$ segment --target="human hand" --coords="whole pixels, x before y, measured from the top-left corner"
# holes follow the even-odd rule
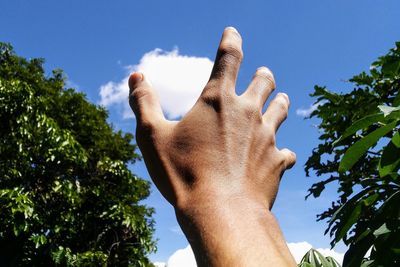
[[[282,173],[295,163],[295,154],[287,149],[279,150],[275,144],[276,131],[287,116],[289,103],[288,95],[280,93],[273,99],[263,115],[262,111],[263,105],[275,87],[274,76],[265,66],[258,69],[246,91],[238,97],[235,92],[236,81],[243,54],[241,46],[241,37],[235,29],[228,27],[223,33],[210,79],[193,108],[179,121],[170,121],[165,119],[157,96],[148,80],[140,73],[131,74],[129,81],[130,93],[129,101],[137,119],[136,139],[151,177],[162,194],[176,208],[178,219],[192,245],[196,249],[188,224],[205,229],[205,218],[214,215],[221,217],[227,208],[227,202],[235,204],[226,217],[238,219],[239,214],[245,215],[248,210],[252,211],[249,218],[255,213],[269,210],[274,202]],[[209,242],[204,240],[197,247],[207,247]],[[275,241],[282,243],[282,237],[274,237]],[[213,225],[210,229],[217,229],[219,225]],[[279,250],[285,246],[279,245]]]
[[[235,84],[242,57],[241,38],[238,32],[232,28],[227,28],[224,32],[210,79],[194,107],[178,122],[165,120],[156,93],[141,73],[133,73],[129,80],[130,92],[130,104],[137,117],[137,141],[151,176],[160,191],[172,205],[177,206],[193,201],[193,194],[208,194],[213,193],[228,197],[232,195],[247,195],[271,208],[274,201],[281,175],[296,162],[294,153],[286,149],[278,150],[275,145],[275,135],[276,131],[287,115],[289,103],[287,95],[279,94],[272,100],[266,112],[262,115],[262,107],[275,87],[274,77],[270,71],[264,67],[258,69],[245,93],[240,96],[235,95]]]

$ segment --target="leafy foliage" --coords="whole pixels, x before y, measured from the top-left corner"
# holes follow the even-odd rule
[[[329,256],[325,257],[315,249],[310,249],[303,257],[300,263],[299,262],[299,267],[341,267],[339,263],[333,258]]]
[[[344,260],[344,266],[396,266],[400,264],[400,180],[399,176],[400,160],[400,134],[399,130],[400,118],[400,43],[396,43],[396,47],[373,63],[369,74],[364,72],[354,77],[349,81],[355,84],[355,89],[349,93],[337,94],[329,91],[323,87],[316,86],[313,95],[321,105],[310,116],[322,119],[319,127],[321,134],[319,138],[322,142],[313,151],[305,167],[308,176],[311,170],[318,176],[324,176],[325,180],[315,183],[309,190],[309,194],[318,198],[328,183],[339,182],[339,199],[333,203],[330,208],[318,216],[318,220],[328,220],[328,228],[325,233],[330,233],[333,246],[342,239],[349,247]],[[371,249],[370,256],[365,254]]]
[[[107,114],[106,110],[87,101],[84,94],[78,93],[73,89],[64,89],[64,78],[61,70],[55,70],[50,77],[46,77],[43,68],[43,60],[37,59],[27,60],[16,55],[10,45],[0,43],[0,212],[2,222],[0,226],[0,262],[6,266],[151,266],[146,255],[155,250],[155,244],[152,240],[153,227],[152,210],[138,202],[149,195],[149,184],[136,176],[128,169],[128,164],[140,159],[135,152],[136,146],[132,143],[133,135],[114,130],[107,122]]]

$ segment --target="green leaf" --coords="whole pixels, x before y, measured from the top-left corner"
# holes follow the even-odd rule
[[[35,248],[38,248],[43,245],[46,244],[47,240],[46,236],[42,234],[39,235],[35,234],[29,239],[32,240],[35,244]]]
[[[339,172],[345,172],[351,169],[356,162],[366,153],[369,148],[373,146],[377,143],[379,139],[388,133],[393,130],[393,128],[397,125],[398,121],[397,120],[392,122],[377,129],[361,139],[351,146],[345,153],[339,165]]]
[[[374,123],[378,122],[383,120],[384,116],[382,113],[378,113],[370,115],[369,115],[353,123],[350,127],[346,129],[342,136],[331,145],[335,146],[338,144],[343,140],[357,132],[358,130],[366,128]]]
[[[360,73],[349,80],[353,85],[353,90],[338,94],[333,98],[327,94],[325,88],[316,86],[313,95],[315,102],[326,102],[315,110],[310,117],[319,119],[318,129],[320,142],[313,150],[305,166],[307,177],[312,173],[320,177],[322,181],[314,183],[308,192],[319,198],[321,192],[330,184],[338,189],[338,198],[329,205],[317,217],[319,221],[329,220],[327,232],[333,239],[331,243],[335,245],[336,237],[344,236],[342,240],[349,246],[344,259],[344,266],[348,267],[373,266],[399,266],[400,258],[397,248],[400,252],[399,234],[400,228],[400,192],[399,149],[393,145],[399,138],[393,137],[398,131],[398,123],[389,125],[400,118],[400,42],[396,42],[396,47],[373,63],[369,73]],[[372,248],[372,251],[366,262],[366,252]],[[361,207],[359,218],[354,221]],[[385,223],[389,232],[381,226]],[[393,142],[385,141],[391,138]],[[343,236],[347,228],[347,235]],[[355,193],[364,190],[361,194]]]
[[[390,213],[396,213],[397,217],[398,216],[397,213],[399,212],[400,194],[400,190],[397,190],[386,199],[384,203],[380,206],[376,213],[376,217],[383,219],[386,219]]]
[[[353,208],[350,214],[351,215],[344,217],[346,218],[342,218],[338,226],[335,237],[335,242],[339,242],[346,234],[348,231],[355,223],[359,218],[361,214],[362,206],[362,202],[358,202],[354,209]]]
[[[382,178],[394,172],[397,172],[400,166],[400,134],[398,131],[392,138],[390,142],[388,144],[384,149],[379,164],[379,174]]]
[[[153,210],[141,201],[148,197],[150,190],[149,183],[133,175],[130,165],[140,158],[132,134],[116,131],[108,121],[108,113],[106,109],[89,102],[84,94],[71,89],[64,90],[64,78],[62,72],[56,70],[52,75],[43,69],[43,60],[22,58],[14,54],[11,47],[0,42],[0,119],[1,123],[0,138],[0,216],[1,220],[0,235],[0,266],[152,266],[147,256],[156,249],[153,237],[154,223],[152,218]],[[104,169],[98,166],[97,162],[106,162]],[[112,206],[123,207],[118,210],[110,211]],[[104,212],[113,216],[101,216]]]
[[[378,229],[373,232],[374,236],[376,236],[376,237],[380,235],[386,234],[391,232],[392,231],[388,229],[386,225],[386,223],[385,223],[381,225]]]
[[[374,260],[368,260],[364,261],[361,265],[361,267],[366,267],[373,266]]]
[[[317,254],[319,261],[322,265],[322,267],[331,267],[331,265],[329,261],[327,261],[327,260],[322,254],[317,251],[318,252]]]
[[[336,267],[336,266],[340,267],[340,265],[333,258],[329,257],[324,257],[321,253],[316,250],[312,248],[304,255],[299,265],[300,266],[324,267]]]
[[[341,266],[338,261],[336,261],[333,257],[329,256],[325,258],[327,259],[326,260],[331,264],[328,266],[335,267],[341,267]]]
[[[383,73],[387,75],[396,75],[399,73],[400,67],[400,61],[393,58],[389,58],[385,60],[382,65],[382,73]]]
[[[393,106],[397,106],[400,105],[400,95],[399,92],[393,101]]]
[[[340,219],[340,222],[343,226],[348,219],[357,204],[363,202],[365,206],[369,206],[370,205],[375,201],[377,200],[377,194],[373,194],[369,196],[366,199],[365,197],[376,189],[376,185],[375,187],[369,187],[361,191],[355,195],[337,209],[335,213],[332,216],[329,222],[328,229],[330,228],[335,221]],[[340,224],[339,227],[341,227]]]
[[[353,244],[349,247],[345,254],[343,262],[343,266],[350,267],[359,267],[364,258],[364,257],[367,252],[371,247],[375,238],[372,233],[370,233],[366,235],[365,234],[364,238]]]
[[[301,267],[315,267],[315,266],[309,263],[305,262],[303,263],[302,263],[298,266]]]
[[[315,86],[315,93],[312,95],[319,96],[323,96],[327,98],[329,100],[334,103],[340,101],[340,99],[341,99],[339,95],[330,91],[323,87]]]

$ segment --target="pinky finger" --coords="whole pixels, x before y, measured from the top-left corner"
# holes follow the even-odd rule
[[[290,150],[286,148],[283,149],[279,151],[283,154],[285,161],[285,169],[289,169],[293,167],[296,162],[296,154]]]

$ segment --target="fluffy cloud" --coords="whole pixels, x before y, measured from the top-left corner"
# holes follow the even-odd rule
[[[189,244],[186,248],[178,250],[169,258],[166,264],[158,262],[154,264],[158,267],[196,267],[195,257],[191,248]],[[299,263],[304,255],[312,248],[312,245],[307,242],[299,242],[297,243],[288,243],[288,246],[297,263]],[[344,255],[343,253],[339,253],[333,250],[326,248],[318,248],[317,250],[326,257],[330,256],[337,260],[340,263],[342,263]]]
[[[197,267],[194,255],[190,246],[189,244],[186,248],[177,250],[168,260],[166,266],[167,267]]]
[[[317,109],[317,107],[321,105],[322,104],[321,102],[317,102],[317,103],[310,105],[309,108],[304,109],[302,108],[297,109],[295,114],[301,117],[305,118],[309,117],[311,113]]]
[[[154,88],[157,92],[160,98],[161,105],[164,111],[169,118],[176,118],[184,115],[194,104],[207,82],[213,66],[213,62],[209,58],[181,55],[177,49],[170,51],[164,51],[160,49],[156,49],[143,55],[140,61],[137,65],[127,66],[128,73],[126,77],[118,82],[111,81],[105,84],[100,87],[100,104],[110,107],[110,106],[117,105],[121,107],[124,118],[134,117],[127,102],[129,89],[127,84],[130,72],[137,71],[144,73],[151,82]]]

